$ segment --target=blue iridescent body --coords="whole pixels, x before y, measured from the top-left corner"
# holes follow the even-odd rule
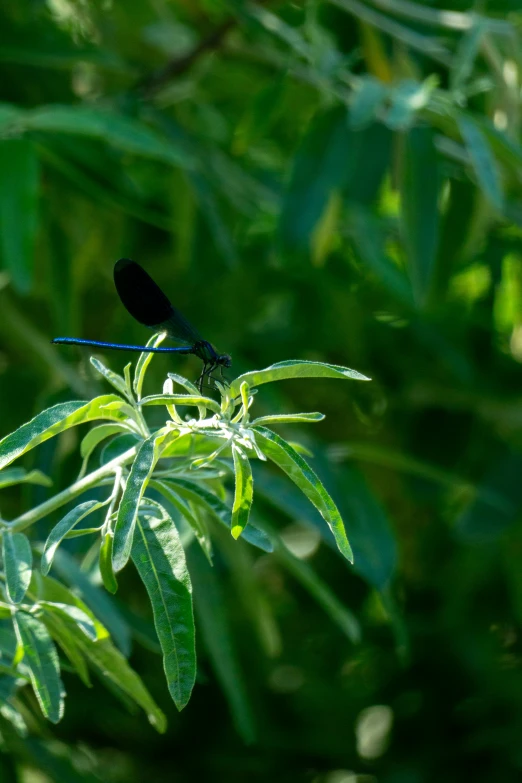
[[[201,392],[205,378],[209,378],[214,370],[219,366],[222,374],[223,367],[231,367],[231,357],[226,354],[219,354],[209,342],[201,338],[198,332],[170,302],[162,291],[140,265],[128,259],[120,259],[116,264],[114,270],[115,285],[122,302],[130,314],[140,323],[157,332],[165,331],[170,339],[181,344],[177,347],[151,347],[67,337],[54,338],[52,342],[57,344],[86,345],[114,350],[121,350],[156,353],[176,353],[182,355],[196,355],[203,363],[203,368],[197,383]]]

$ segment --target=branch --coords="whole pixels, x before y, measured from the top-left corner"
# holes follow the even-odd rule
[[[152,74],[142,81],[138,88],[141,93],[148,97],[154,93],[171,79],[180,75],[187,71],[205,52],[217,50],[228,33],[237,23],[237,19],[231,17],[219,26],[189,52],[181,57],[172,59],[164,66]]]

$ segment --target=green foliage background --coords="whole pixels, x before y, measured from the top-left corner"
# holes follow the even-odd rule
[[[162,737],[97,684],[90,690],[66,673],[66,716],[52,731],[32,715],[30,739],[4,736],[1,781],[263,780],[332,783],[519,780],[522,770],[522,695],[520,630],[522,608],[521,451],[522,271],[519,247],[522,206],[520,4],[513,0],[482,2],[480,15],[461,0],[427,5],[407,0],[348,0],[246,3],[241,0],[99,0],[4,0],[0,14],[2,97],[0,108],[0,375],[1,435],[8,433],[48,405],[105,390],[80,350],[49,345],[57,334],[143,343],[143,329],[125,313],[114,292],[111,267],[120,255],[140,260],[206,337],[233,356],[235,374],[296,357],[351,366],[373,378],[373,384],[292,381],[259,390],[259,410],[318,410],[328,415],[313,433],[293,436],[315,453],[312,463],[340,507],[356,559],[353,568],[313,535],[321,519],[270,470],[254,475],[262,497],[256,513],[279,530],[317,575],[361,621],[362,640],[352,644],[278,556],[259,553],[225,537],[214,570],[203,570],[195,546],[188,551],[189,571],[205,574],[207,630],[215,617],[226,616],[231,635],[198,638],[199,676],[192,702],[178,715],[167,695],[142,585],[131,570],[123,577],[115,604],[134,629],[132,663],[169,717],[169,731]],[[80,467],[76,432],[45,443],[24,464],[52,475],[58,488],[72,482]],[[217,645],[244,686],[256,740],[245,746],[240,704],[218,687],[228,673],[214,669],[209,651]],[[2,490],[1,516],[9,520],[48,496],[44,485]],[[197,377],[195,360],[154,358],[147,393],[158,390],[168,369]],[[120,372],[127,357],[107,354],[104,360]],[[84,556],[80,539],[69,542],[69,554]],[[37,535],[45,539],[52,523],[40,521]]]

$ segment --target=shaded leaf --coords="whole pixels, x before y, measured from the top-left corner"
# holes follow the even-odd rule
[[[49,720],[53,723],[58,723],[63,714],[64,705],[63,701],[64,693],[63,685],[60,678],[60,672],[57,651],[49,634],[43,623],[31,615],[21,612],[14,612],[13,617],[13,622],[19,642],[24,651],[24,662],[29,670],[32,686],[43,714]]]
[[[5,530],[2,537],[2,548],[7,592],[9,599],[15,604],[19,604],[23,601],[31,580],[33,558],[30,543],[27,537],[22,533],[11,533]]]
[[[434,268],[439,239],[440,218],[438,204],[441,178],[438,154],[434,142],[434,131],[427,127],[415,127],[410,129],[405,138],[401,188],[401,198],[402,204],[401,217],[404,243],[407,251],[409,271],[413,289],[418,303],[425,304],[433,281]]]
[[[2,228],[0,235],[0,247],[3,266],[8,270],[15,289],[18,293],[27,294],[31,290],[33,282],[33,269],[35,242],[38,218],[39,172],[38,159],[33,142],[27,139],[12,138],[0,140],[0,224]]]
[[[212,492],[196,482],[186,479],[169,477],[165,483],[174,486],[179,494],[199,505],[212,516],[215,520],[229,529],[231,524],[230,510],[226,504]],[[251,523],[243,531],[242,538],[263,551],[268,552],[273,552],[273,545],[269,537],[261,530]]]
[[[240,670],[227,613],[227,609],[222,588],[215,569],[212,569],[202,556],[199,549],[192,547],[187,554],[191,573],[194,584],[194,598],[198,624],[213,667],[227,699],[236,729],[245,742],[253,742],[256,732],[253,714]]]
[[[51,531],[46,541],[42,555],[41,564],[41,570],[44,575],[47,575],[52,565],[54,556],[59,545],[65,536],[78,524],[87,516],[102,507],[104,503],[94,500],[85,501],[69,511]]]
[[[461,114],[458,119],[458,125],[470,157],[471,163],[479,184],[488,200],[495,209],[502,211],[504,204],[504,199],[499,171],[492,151],[486,138],[476,123],[470,117]]]

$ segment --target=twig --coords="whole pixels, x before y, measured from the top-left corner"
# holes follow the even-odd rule
[[[228,33],[237,23],[236,18],[230,18],[218,27],[205,38],[200,41],[191,51],[181,57],[175,58],[166,63],[167,64],[142,81],[138,88],[141,93],[148,97],[159,89],[167,82],[171,79],[184,73],[206,52],[214,50],[218,48]]]

